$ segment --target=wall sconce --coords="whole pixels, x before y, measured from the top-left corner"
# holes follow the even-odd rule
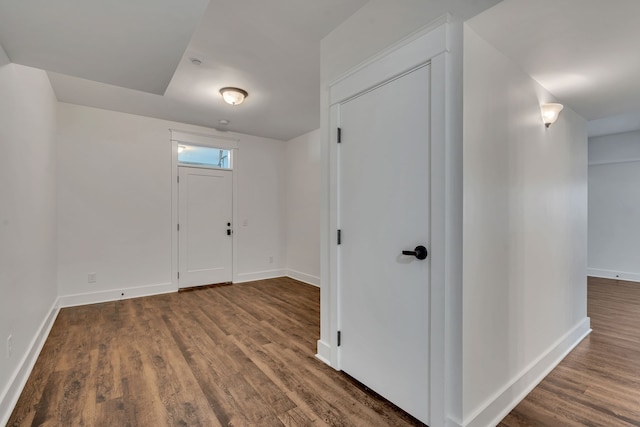
[[[564,106],[558,103],[548,103],[541,106],[542,115],[544,123],[547,128],[552,124],[555,123],[558,118],[560,112],[563,110]]]
[[[242,89],[233,87],[225,87],[220,89],[220,93],[226,103],[233,105],[237,105],[241,104],[248,95],[248,92]]]

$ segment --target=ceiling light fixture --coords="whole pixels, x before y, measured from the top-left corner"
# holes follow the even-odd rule
[[[200,59],[196,58],[191,58],[190,60],[194,65],[199,66],[203,63],[202,62]]]
[[[560,113],[564,107],[562,104],[556,103],[548,103],[541,106],[543,120],[545,125],[547,128],[552,124],[556,122]]]
[[[248,92],[242,89],[233,87],[225,87],[219,90],[225,102],[232,105],[237,105],[241,104],[248,95]]]
[[[230,124],[230,121],[227,119],[220,119],[219,122],[220,125],[226,125]]]

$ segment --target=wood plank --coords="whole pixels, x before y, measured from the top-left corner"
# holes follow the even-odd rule
[[[9,422],[8,426],[49,425],[135,426],[148,427],[183,425],[196,426],[400,426],[423,425],[380,397],[360,386],[348,377],[319,362],[315,357],[315,347],[319,334],[319,289],[288,278],[268,280],[62,309]]]

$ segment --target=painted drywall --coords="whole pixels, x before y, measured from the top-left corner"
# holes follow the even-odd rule
[[[11,62],[6,53],[4,50],[4,49],[0,44],[0,66],[4,66],[10,64]]]
[[[47,76],[43,71],[10,63],[0,46],[0,179],[3,184],[0,188],[0,298],[0,423],[4,425],[14,402],[28,374],[29,367],[39,349],[39,339],[47,333],[46,322],[51,318],[57,294],[56,283],[56,161],[55,150],[56,100]],[[13,338],[11,358],[6,357],[6,340],[10,334]]]
[[[320,286],[320,130],[315,130],[286,142],[285,157],[285,183],[286,205],[285,215],[286,253],[287,275],[317,286]]]
[[[557,123],[546,129],[542,122],[539,104],[553,101],[551,96],[511,61],[465,25],[464,46],[464,123],[463,318],[463,401],[464,425],[475,426],[495,425],[510,408],[589,331],[586,309],[587,164],[587,139],[586,122],[566,106]]]
[[[596,277],[619,278],[625,280],[640,281],[640,224],[638,220],[640,216],[640,131],[589,138],[588,204],[588,274]]]
[[[172,276],[172,232],[175,226],[172,221],[172,153],[169,128],[238,138],[237,204],[240,224],[236,224],[238,280],[249,280],[271,275],[281,275],[285,262],[283,217],[284,195],[283,184],[284,142],[240,134],[220,133],[210,129],[128,114],[69,104],[58,103],[58,157],[59,161],[58,212],[58,287],[61,298],[79,294],[94,294],[109,298],[121,291],[127,295],[176,290],[176,283]],[[96,273],[96,283],[88,283],[88,273]]]
[[[285,190],[284,181],[285,173],[284,156],[286,143],[277,140],[237,134],[240,140],[239,145],[238,207],[240,223],[234,228],[240,233],[238,237],[238,272],[239,280],[253,280],[264,277],[283,276],[286,262],[285,239]]]

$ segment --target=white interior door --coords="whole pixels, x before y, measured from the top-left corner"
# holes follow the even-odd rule
[[[178,167],[179,183],[178,191],[179,207],[179,286],[183,288],[211,284],[232,282],[232,171],[189,167]]]
[[[339,325],[341,336],[339,351],[341,369],[425,423],[429,422],[429,258],[420,261],[415,256],[402,254],[403,250],[413,250],[418,246],[429,248],[430,222],[430,137],[430,68],[425,66],[339,105],[338,116],[342,137],[339,147],[339,196],[338,221],[341,232],[338,273],[340,309]]]

